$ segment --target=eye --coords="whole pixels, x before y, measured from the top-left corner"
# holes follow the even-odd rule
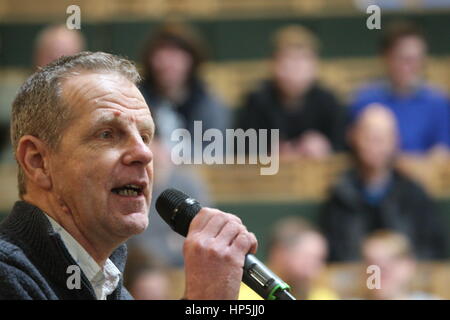
[[[141,134],[142,141],[147,144],[149,144],[151,141],[151,139],[149,135],[147,134],[143,134],[142,136]]]
[[[99,135],[99,138],[104,139],[109,139],[113,138],[113,134],[112,130],[108,129],[106,130],[102,130]]]

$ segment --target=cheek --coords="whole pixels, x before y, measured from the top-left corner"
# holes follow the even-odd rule
[[[82,193],[86,193],[99,192],[104,189],[104,187],[113,174],[113,166],[112,155],[110,155],[106,152],[97,152],[94,154],[85,154],[71,158],[68,176],[70,174],[72,186],[77,189]]]
[[[153,160],[147,165],[146,170],[149,180],[149,183],[152,183],[153,179],[154,170],[154,166],[153,166],[155,159],[155,157],[153,157]]]
[[[60,192],[64,192],[68,189],[75,187],[77,185],[75,177],[78,177],[78,180],[82,178],[77,170],[76,162],[72,162],[72,159],[64,157],[59,157],[52,160],[51,171],[53,183],[56,190]]]

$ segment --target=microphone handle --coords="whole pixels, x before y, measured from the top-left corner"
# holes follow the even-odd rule
[[[289,293],[290,287],[269,269],[258,259],[252,254],[247,254],[245,258],[243,276],[243,282],[263,298],[267,300],[297,300]]]
[[[258,259],[252,254],[246,254],[243,270],[243,277],[242,281],[264,299],[269,300],[296,300],[288,291],[290,287],[269,269]],[[170,210],[170,215],[161,214],[166,211],[158,208],[158,204],[161,195],[157,201],[156,206],[158,211],[165,221],[169,224],[174,231],[186,237],[188,233],[190,224],[193,218],[202,208],[201,204],[196,200],[185,195],[187,198]],[[166,204],[162,202],[161,206],[164,207]],[[178,193],[181,191],[174,191]]]

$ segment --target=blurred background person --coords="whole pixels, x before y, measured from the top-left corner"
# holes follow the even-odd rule
[[[72,55],[85,50],[85,39],[81,32],[77,30],[69,30],[64,23],[56,25],[49,25],[40,30],[35,39],[32,56],[32,67],[34,70],[47,64],[65,55]],[[12,152],[9,139],[9,120],[10,112],[8,112],[5,119],[2,114],[0,121],[0,162],[4,161],[13,162]],[[6,98],[2,97],[0,104],[0,109],[10,110],[10,106],[17,90],[19,89],[20,83],[18,83],[16,88],[11,88],[6,94],[12,96]],[[5,101],[5,105],[1,105],[3,101]],[[4,91],[0,91],[3,95]]]
[[[170,142],[170,136],[174,129],[185,128],[194,136],[194,121],[202,121],[202,127],[204,131],[211,128],[215,128],[224,131],[229,126],[230,118],[230,111],[217,96],[213,94],[201,78],[199,74],[199,70],[206,57],[205,45],[199,35],[188,25],[177,23],[166,23],[151,34],[145,45],[142,61],[143,68],[142,72],[144,80],[140,88],[143,95],[151,109],[155,121],[160,124],[160,136],[166,142]]]
[[[184,192],[197,200],[205,206],[209,206],[213,205],[209,195],[209,191],[206,184],[199,175],[192,170],[185,166],[175,166],[171,160],[170,147],[161,139],[159,132],[160,124],[157,122],[157,129],[151,147],[153,155],[154,176],[152,196],[149,217],[149,227],[142,233],[132,238],[129,243],[138,245],[144,251],[170,266],[175,267],[182,267],[184,263],[182,252],[183,244],[185,238],[172,230],[169,226],[159,215],[156,209],[155,204],[158,197],[166,188],[175,188]]]
[[[412,243],[413,251],[419,259],[441,259],[446,258],[447,250],[447,238],[440,217],[436,211],[433,202],[421,187],[394,168],[394,161],[397,154],[398,136],[396,121],[395,117],[391,110],[379,104],[372,104],[364,109],[349,131],[349,141],[354,157],[354,167],[345,172],[333,187],[321,213],[320,224],[330,246],[330,261],[352,261],[360,259],[360,246],[364,238],[370,233],[379,229],[387,229],[402,232],[406,235]]]
[[[319,283],[321,273],[324,269],[328,251],[326,240],[316,229],[303,219],[296,217],[289,217],[281,220],[275,225],[269,242],[267,264],[271,270],[287,283],[291,286],[291,292],[297,299],[306,300],[331,300],[338,299],[337,294],[330,289],[324,286]],[[252,293],[248,287],[242,286],[239,297],[241,299],[256,299],[257,295]]]
[[[366,288],[364,298],[374,300],[421,300],[440,299],[439,297],[422,291],[414,291],[412,287],[413,281],[417,273],[417,263],[410,243],[407,237],[402,234],[385,230],[379,230],[369,235],[363,242],[362,249],[365,265],[369,266],[374,265],[379,267],[380,283],[380,287],[372,289]]]
[[[130,245],[128,248],[128,253],[127,264],[124,273],[124,285],[129,291],[132,296],[137,300],[166,300],[171,298],[170,286],[171,287],[170,279],[167,272],[167,265],[156,259],[147,251],[136,245]]]
[[[409,153],[422,153],[434,149],[447,150],[450,145],[450,108],[448,96],[424,81],[423,72],[427,57],[427,45],[425,37],[417,26],[407,22],[397,22],[390,26],[382,39],[380,48],[382,59],[386,69],[386,79],[369,84],[356,93],[350,112],[352,118],[356,117],[368,104],[376,102],[386,105],[394,114],[397,120],[400,139],[400,150]]]
[[[271,59],[271,79],[265,81],[254,91],[247,96],[244,107],[238,112],[237,127],[245,130],[250,128],[259,129],[280,129],[280,154],[286,156],[302,156],[314,158],[322,158],[328,155],[334,150],[339,150],[342,145],[343,128],[342,115],[343,111],[333,93],[321,86],[317,81],[319,59],[318,55],[319,47],[318,39],[306,28],[296,25],[291,25],[281,29],[275,33],[273,40],[273,51]]]
[[[35,68],[42,67],[62,56],[69,56],[85,50],[85,39],[81,32],[77,30],[70,30],[63,24],[59,25],[52,25],[44,28],[36,37],[35,46],[33,56],[33,63]]]

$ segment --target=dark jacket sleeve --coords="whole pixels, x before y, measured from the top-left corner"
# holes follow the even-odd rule
[[[331,101],[333,109],[330,113],[331,118],[330,123],[330,137],[329,139],[331,143],[334,150],[338,152],[340,151],[344,151],[346,146],[345,138],[346,126],[345,122],[346,118],[346,110],[338,101],[333,95]]]
[[[338,254],[338,249],[335,244],[337,243],[336,235],[336,231],[335,231],[338,226],[334,223],[335,219],[335,214],[336,210],[335,205],[331,199],[327,199],[325,203],[324,202],[320,208],[318,224],[321,231],[327,240],[329,253],[328,258],[329,261],[334,261],[338,260],[339,252]]]
[[[346,207],[345,209],[336,195],[332,193],[325,203],[320,208],[318,221],[320,230],[324,235],[328,243],[329,252],[328,259],[329,262],[350,261],[359,259],[360,255],[358,244],[358,234],[362,231],[351,227],[350,223],[356,227],[359,224],[354,224],[354,221],[350,221],[345,217],[349,216]]]
[[[259,98],[256,93],[250,93],[245,99],[243,106],[238,109],[235,114],[235,128],[241,128],[245,130],[253,128],[254,129],[270,129],[270,124],[266,121],[264,108],[262,106]]]
[[[416,228],[416,235],[414,241],[417,255],[419,259],[438,260],[448,258],[449,247],[448,238],[445,227],[448,225],[438,210],[434,202],[421,188],[416,187],[412,197],[411,210],[415,210]]]

